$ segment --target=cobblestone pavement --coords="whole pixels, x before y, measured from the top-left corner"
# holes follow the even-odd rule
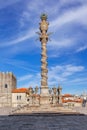
[[[87,116],[83,116],[81,115],[82,116],[75,115],[71,116],[69,115],[70,116],[65,115],[67,116],[54,115],[56,116],[49,115],[41,116],[42,115],[36,116],[30,116],[26,115],[28,116],[0,116],[0,130],[87,130]]]

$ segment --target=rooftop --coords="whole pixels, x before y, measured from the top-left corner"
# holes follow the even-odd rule
[[[29,90],[26,88],[18,88],[20,89],[16,89],[12,90],[12,93],[25,93]]]

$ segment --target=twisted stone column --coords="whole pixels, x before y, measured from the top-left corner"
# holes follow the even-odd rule
[[[41,66],[41,78],[42,76],[41,83],[42,88],[43,87],[47,87],[48,83],[47,85],[47,79],[48,79],[47,75],[48,71],[47,66],[47,56],[46,51],[47,53],[46,44],[44,41],[42,44],[41,50],[42,49],[41,57],[42,55],[41,61],[42,65]]]
[[[42,51],[41,56],[41,94],[44,95],[48,94],[49,93],[48,90],[48,85],[47,78],[48,80],[47,72],[48,74],[47,63],[47,49],[46,45],[48,40],[48,33],[47,35],[48,26],[47,17],[44,13],[41,17],[40,28],[40,35],[41,47]]]

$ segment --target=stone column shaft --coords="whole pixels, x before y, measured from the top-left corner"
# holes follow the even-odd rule
[[[48,95],[49,91],[48,93],[48,80],[47,82],[48,78],[47,73],[48,73],[47,64],[47,49],[46,45],[48,40],[48,33],[47,35],[48,26],[47,17],[44,13],[41,17],[40,28],[40,39],[42,52],[41,53],[41,95],[45,95],[44,96]]]
[[[48,79],[47,75],[48,71],[47,66],[47,59],[46,50],[47,52],[46,47],[46,43],[42,43],[42,52],[41,57],[42,55],[41,61],[42,65],[41,66],[41,87],[48,87],[47,79]]]

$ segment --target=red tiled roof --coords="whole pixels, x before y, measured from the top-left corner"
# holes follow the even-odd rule
[[[18,88],[20,89],[16,89],[12,90],[12,93],[25,93],[29,90],[26,88]]]
[[[70,94],[65,94],[61,97],[74,97]]]
[[[81,99],[77,99],[69,100],[71,99],[66,100],[62,99],[63,104],[64,103],[73,102],[82,103],[83,100]]]

